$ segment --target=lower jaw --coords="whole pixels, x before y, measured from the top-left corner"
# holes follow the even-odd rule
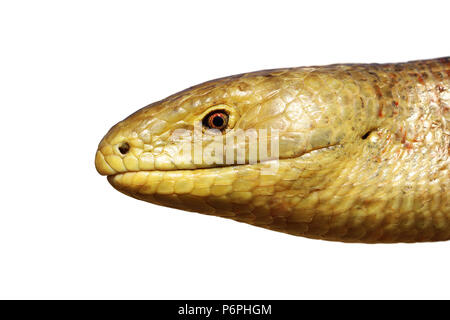
[[[132,195],[145,195],[158,194],[162,195],[177,194],[190,194],[198,196],[204,196],[208,194],[208,189],[215,185],[217,195],[221,194],[220,189],[224,189],[227,186],[231,187],[238,180],[249,180],[249,184],[259,180],[264,180],[264,186],[269,187],[276,184],[276,177],[282,177],[290,168],[293,162],[300,166],[307,167],[312,164],[316,164],[316,157],[312,157],[332,151],[341,146],[331,146],[319,149],[303,154],[299,157],[274,160],[252,164],[248,164],[224,166],[209,168],[192,169],[170,170],[157,170],[125,172],[107,176],[107,178],[111,185],[120,191]]]
[[[172,194],[190,194],[200,196],[204,196],[214,189],[215,189],[214,195],[220,195],[224,192],[223,188],[230,187],[239,180],[248,180],[254,182],[263,179],[262,174],[272,178],[279,175],[280,164],[286,167],[290,159],[284,160],[276,160],[269,163],[262,163],[219,167],[190,170],[144,171],[128,172],[107,176],[107,178],[111,185],[120,191],[129,193],[146,195],[153,194],[167,195]],[[265,180],[270,180],[270,178],[265,178]]]

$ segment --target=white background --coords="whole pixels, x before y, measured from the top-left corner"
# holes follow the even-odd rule
[[[241,1],[2,1],[0,8],[1,207],[0,218],[0,298],[254,298],[450,298],[450,242],[404,245],[371,245],[335,243],[290,236],[218,218],[159,207],[127,197],[114,190],[94,169],[94,155],[98,142],[111,126],[137,109],[194,84],[222,76],[268,68],[350,62],[394,62],[450,55],[449,1],[443,1],[271,1]]]

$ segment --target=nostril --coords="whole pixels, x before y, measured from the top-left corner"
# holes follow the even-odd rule
[[[129,144],[126,142],[122,143],[118,148],[119,152],[123,155],[129,152],[130,148]]]

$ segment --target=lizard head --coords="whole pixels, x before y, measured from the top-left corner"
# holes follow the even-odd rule
[[[358,114],[353,112],[361,102],[355,93],[355,86],[325,72],[319,72],[315,67],[254,72],[210,81],[185,90],[139,110],[114,126],[100,142],[96,155],[95,164],[99,173],[108,176],[108,180],[116,189],[135,198],[162,205],[185,210],[217,215],[262,225],[273,224],[275,211],[277,215],[290,214],[296,204],[294,194],[299,192],[306,197],[313,188],[320,188],[325,178],[330,179],[334,176],[327,173],[336,167],[336,159],[344,154],[339,146],[362,135],[368,128],[367,122],[357,120]],[[348,108],[336,107],[347,103]],[[359,121],[360,125],[354,126]]]
[[[445,105],[448,82],[448,58],[438,60],[382,65],[341,65],[260,71],[210,81],[185,90],[139,110],[111,128],[99,144],[95,160],[96,168],[118,190],[132,197],[160,205],[224,217],[291,234],[323,239],[356,242],[373,242],[424,241],[428,239],[448,239],[448,230],[437,222],[435,228],[420,217],[415,224],[410,217],[442,216],[445,211],[445,184],[448,180],[448,137],[445,133]]]

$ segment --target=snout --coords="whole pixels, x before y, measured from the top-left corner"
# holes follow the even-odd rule
[[[133,152],[130,152],[131,146],[127,139],[123,137],[119,139],[106,139],[110,137],[106,136],[100,143],[97,150],[95,158],[95,165],[98,172],[102,175],[113,175],[119,173],[138,169],[137,168],[137,160]]]
[[[97,150],[95,158],[95,167],[99,174],[104,175],[113,175],[117,173],[117,171],[112,168],[108,163],[105,158],[105,157],[100,150]]]

